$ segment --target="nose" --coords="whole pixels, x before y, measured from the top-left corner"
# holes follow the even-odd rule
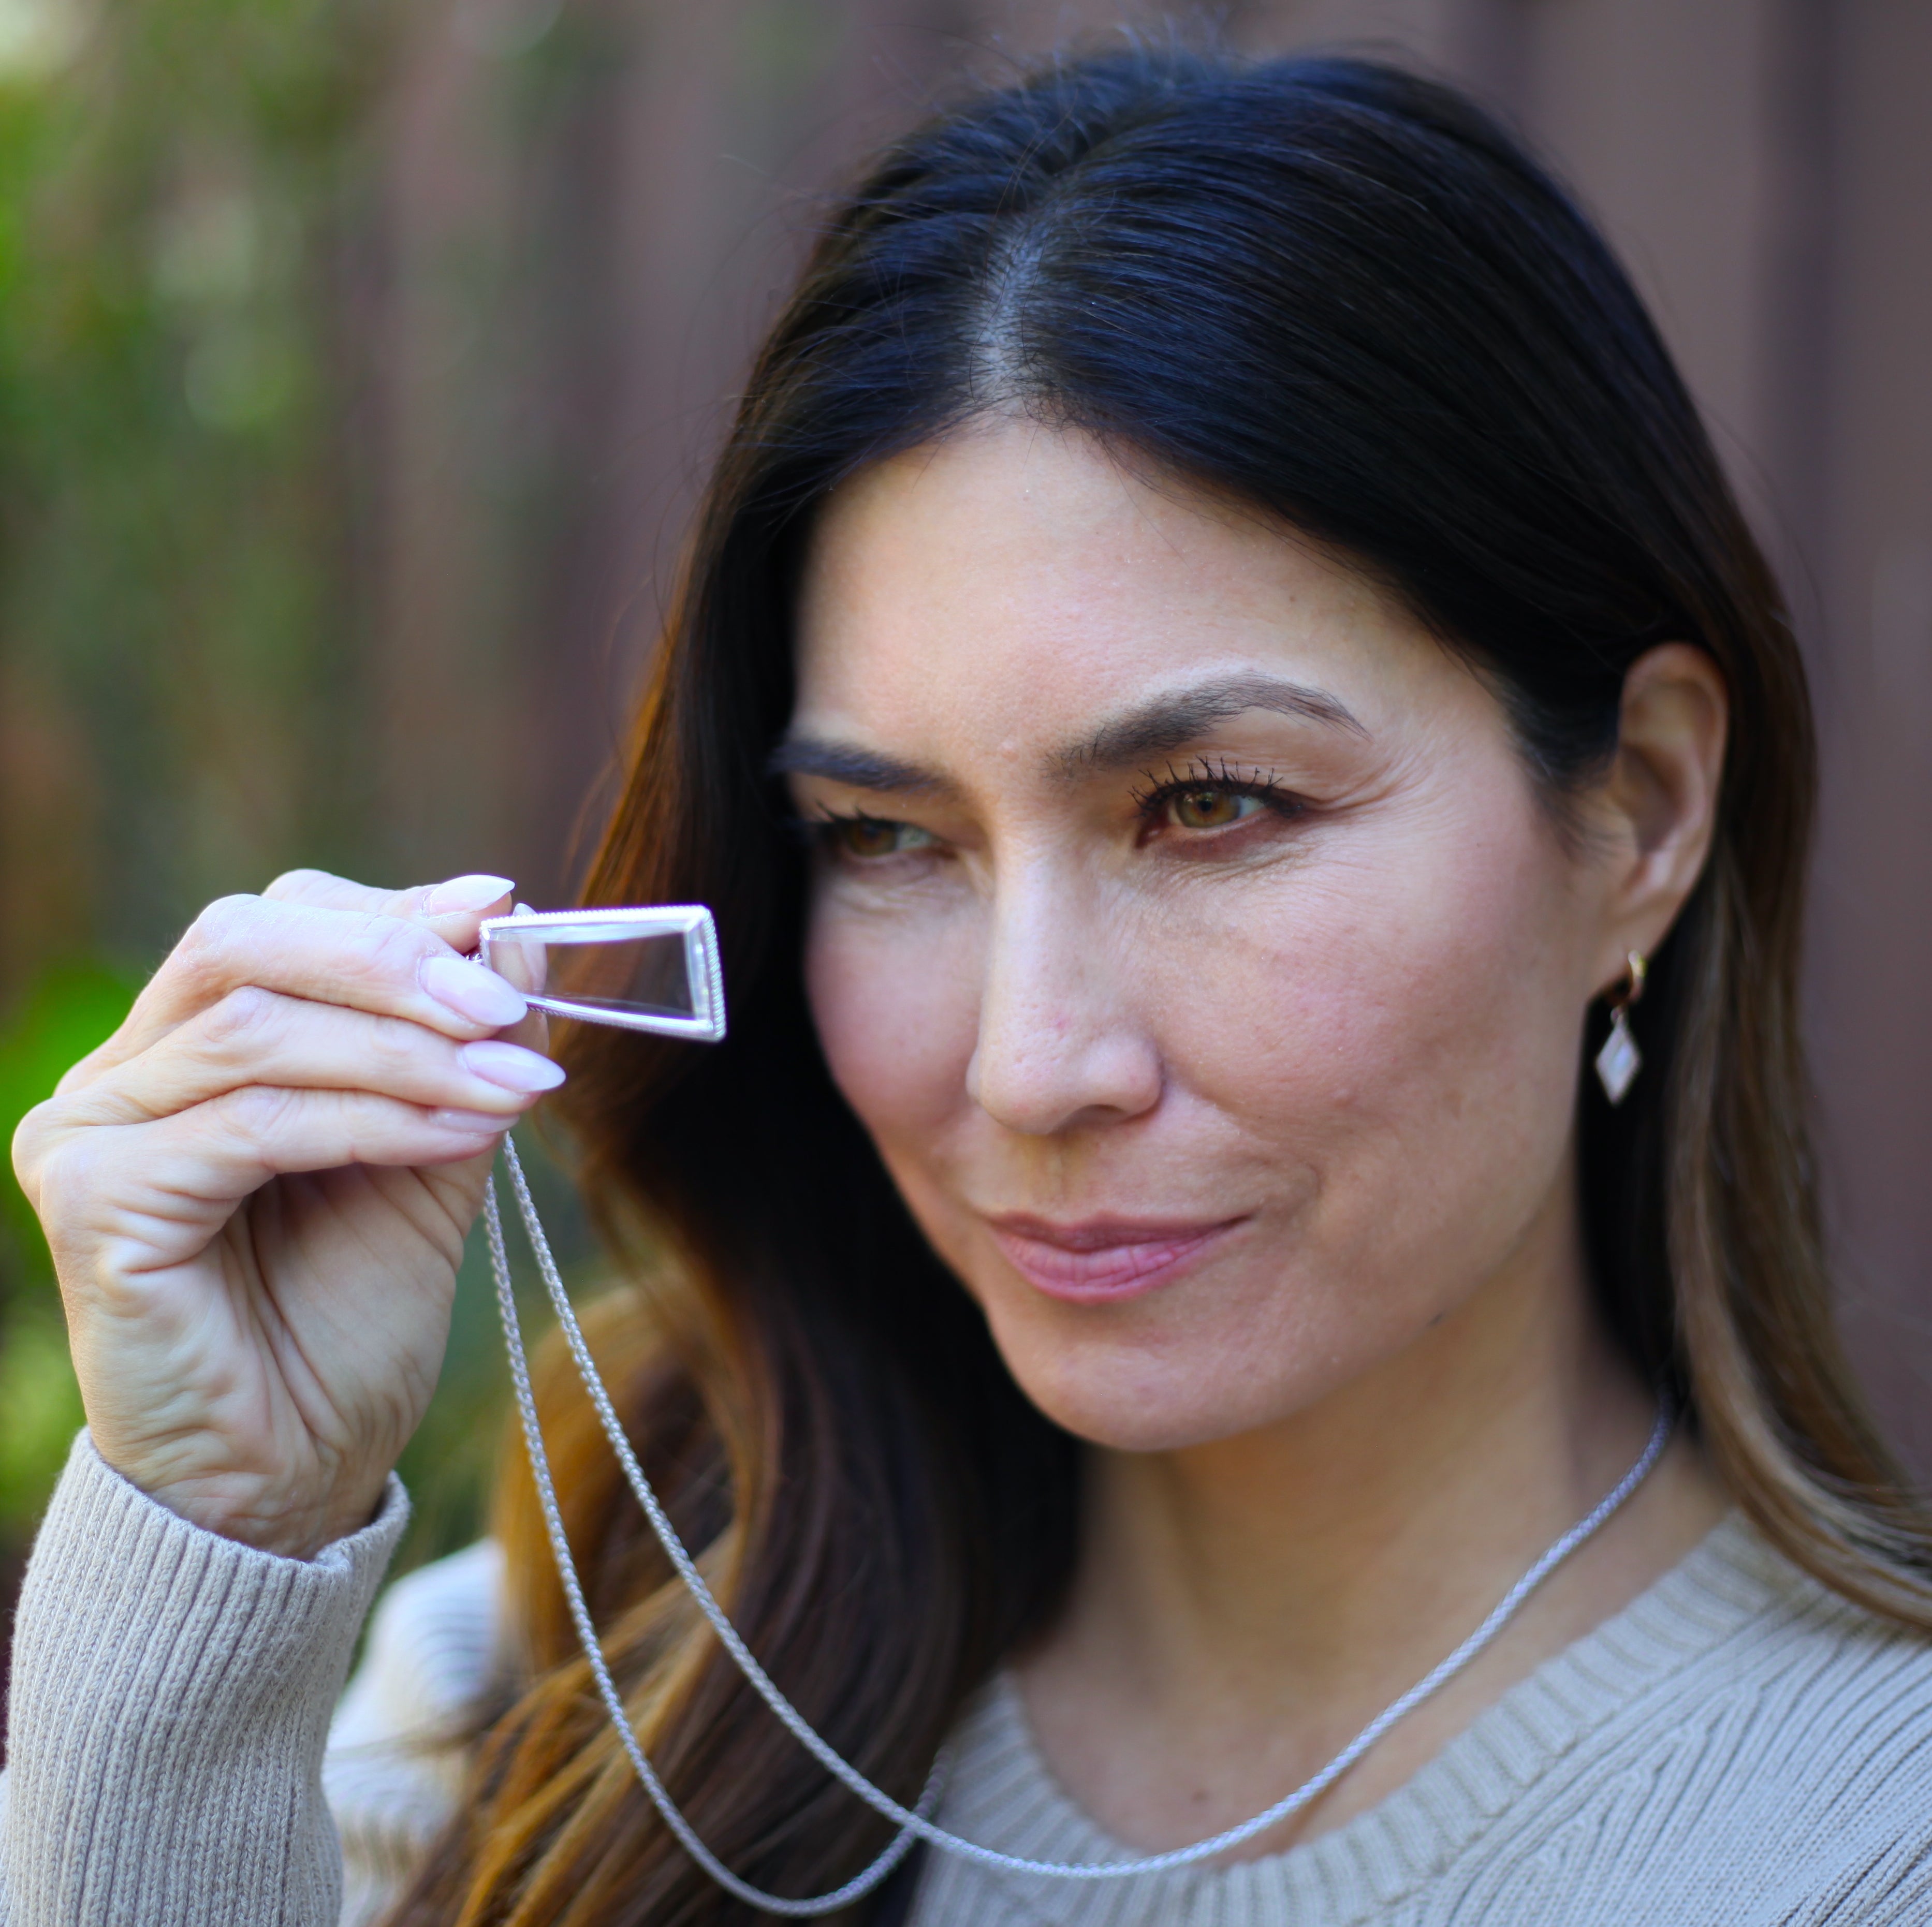
[[[1161,1096],[1163,1067],[1155,1041],[1133,1013],[1132,960],[1106,910],[1048,879],[1034,878],[1022,889],[1004,893],[994,907],[985,964],[976,1041],[967,1073],[968,1094],[994,1120],[1015,1131],[1040,1135],[1124,1121],[1150,1110]]]

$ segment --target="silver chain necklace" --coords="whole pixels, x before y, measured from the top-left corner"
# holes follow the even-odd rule
[[[865,1869],[832,1893],[798,1900],[769,1894],[740,1879],[709,1850],[674,1801],[642,1748],[604,1656],[568,1543],[539,1425],[515,1302],[494,1176],[485,1190],[485,1216],[488,1245],[516,1401],[541,1507],[572,1617],[609,1718],[646,1793],[674,1837],[716,1883],[747,1904],[780,1916],[808,1918],[838,1911],[873,1890],[898,1866],[916,1839],[980,1865],[1010,1872],[1073,1881],[1108,1881],[1164,1872],[1207,1860],[1268,1831],[1321,1795],[1403,1717],[1466,1668],[1496,1638],[1543,1581],[1606,1524],[1642,1482],[1659,1458],[1671,1431],[1670,1412],[1662,1403],[1645,1450],[1597,1507],[1552,1544],[1510,1589],[1479,1626],[1431,1671],[1390,1705],[1311,1779],[1253,1818],[1189,1846],[1147,1857],[1094,1863],[1039,1861],[1000,1852],[948,1832],[932,1821],[951,1764],[949,1749],[942,1749],[915,1807],[908,1809],[860,1773],[806,1722],[764,1671],[725,1614],[676,1533],[638,1463],[592,1357],[540,1222],[514,1145],[506,1133],[502,1148],[520,1212],[555,1314],[608,1441],[667,1557],[744,1679],[806,1751],[860,1800],[900,1827],[895,1840]]]

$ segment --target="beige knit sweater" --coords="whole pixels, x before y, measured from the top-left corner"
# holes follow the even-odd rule
[[[918,1893],[914,1927],[1912,1927],[1932,1922],[1932,1647],[1886,1630],[1804,1578],[1734,1516],[1642,1597],[1508,1692],[1395,1795],[1347,1825],[1283,1855],[1233,1867],[1082,1886],[1000,1875],[933,1855]],[[497,1668],[497,1554],[483,1545],[400,1581],[377,1613],[364,1665],[338,1706],[352,1647],[407,1510],[395,1484],[373,1525],[305,1565],[254,1552],[187,1526],[107,1470],[82,1437],[38,1542],[17,1623],[7,1778],[0,1782],[0,1921],[7,1927],[326,1927],[373,1918],[458,1797],[462,1761],[428,1745]],[[968,1713],[941,1819],[970,1837],[1039,1857],[1090,1860],[1123,1854],[1056,1787],[1033,1746],[1016,1694],[1000,1682]]]

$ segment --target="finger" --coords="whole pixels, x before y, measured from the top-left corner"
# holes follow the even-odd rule
[[[481,873],[466,874],[440,883],[393,891],[365,885],[319,870],[305,869],[283,873],[261,893],[269,900],[302,904],[310,907],[423,919],[452,916],[484,916],[501,907],[507,911],[514,887],[513,880]]]
[[[448,1108],[429,1109],[366,1092],[305,1091],[254,1085],[140,1129],[163,1134],[157,1149],[163,1158],[176,1157],[253,1189],[274,1176],[357,1166],[404,1167],[447,1163],[473,1156],[496,1143],[506,1125],[501,1117]]]
[[[62,1080],[62,1091],[86,1085],[244,986],[253,985],[286,996],[405,1018],[464,1040],[482,1037],[522,1019],[527,1008],[523,997],[496,973],[470,960],[424,924],[379,913],[324,908],[244,896],[223,899],[206,909],[142,992],[122,1029]]]
[[[563,1071],[536,1052],[500,1039],[462,1042],[407,1020],[280,995],[250,985],[238,990],[57,1102],[54,1129],[139,1123],[175,1113],[254,1083],[298,1089],[358,1089],[428,1108],[448,1107],[496,1116],[506,1124],[564,1080]]]
[[[367,1092],[292,1090],[256,1085],[153,1122],[72,1133],[47,1156],[39,1172],[39,1209],[56,1252],[83,1241],[106,1260],[109,1275],[190,1257],[227,1221],[237,1204],[277,1176],[353,1167],[434,1168],[481,1158],[494,1149],[503,1128],[502,1119],[446,1110],[430,1110]]]
[[[472,952],[476,946],[476,926],[485,916],[508,913],[514,888],[512,880],[485,874],[467,874],[439,883],[389,892],[313,869],[287,872],[274,880],[262,894],[269,900],[294,902],[312,907],[392,916],[427,923],[460,951]]]

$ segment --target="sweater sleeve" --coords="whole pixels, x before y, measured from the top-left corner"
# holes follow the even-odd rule
[[[0,1801],[0,1927],[120,1927],[146,1921],[193,1927],[336,1927],[340,1906],[340,1860],[320,1779],[327,1728],[363,1619],[407,1518],[407,1499],[393,1477],[373,1524],[304,1563],[263,1553],[200,1530],[155,1503],[106,1467],[81,1434],[35,1543],[16,1615],[8,1728],[8,1767]]]

